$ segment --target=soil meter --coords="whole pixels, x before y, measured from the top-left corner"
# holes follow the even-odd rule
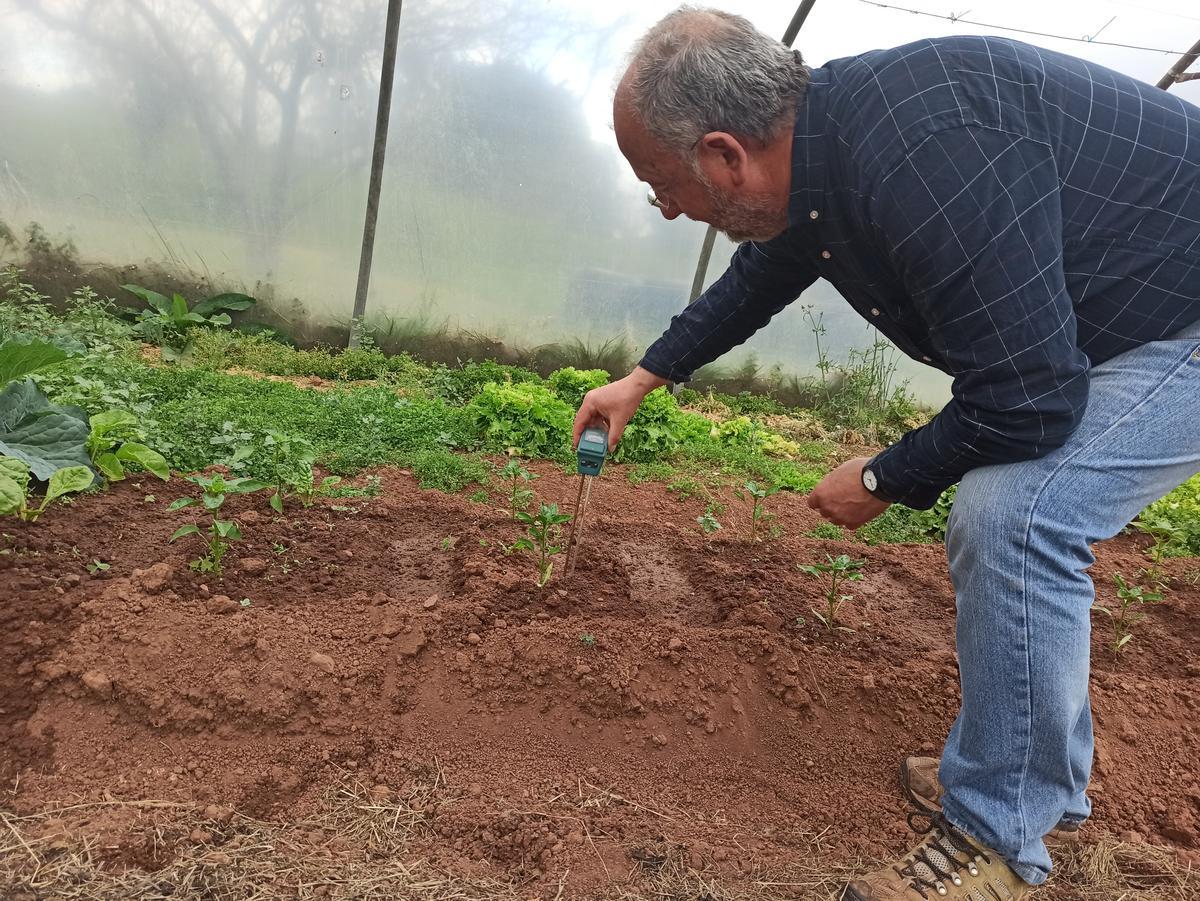
[[[582,523],[587,509],[593,477],[600,475],[608,450],[608,431],[600,427],[587,427],[581,435],[577,447],[577,468],[579,475],[579,487],[568,540],[565,574],[569,576],[574,569],[578,554],[578,546],[582,533]]]

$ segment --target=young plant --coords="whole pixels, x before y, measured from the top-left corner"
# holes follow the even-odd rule
[[[82,465],[65,467],[55,470],[48,479],[45,494],[40,504],[34,506],[34,496],[29,492],[33,481],[31,469],[27,463],[14,457],[0,456],[0,515],[13,515],[24,521],[35,521],[52,501],[69,493],[82,491],[90,487],[95,477],[88,467]]]
[[[805,564],[798,565],[799,569],[817,579],[821,586],[827,606],[824,614],[815,610],[810,611],[831,631],[837,626],[837,614],[843,603],[853,599],[853,595],[841,594],[844,583],[863,580],[862,568],[866,566],[866,560],[853,560],[847,555],[842,554],[835,558],[827,554],[825,563]]]
[[[236,521],[218,519],[218,512],[229,494],[249,493],[268,487],[265,483],[246,478],[227,478],[218,473],[211,476],[195,475],[187,478],[202,488],[201,498],[181,498],[172,503],[168,509],[173,511],[199,503],[211,514],[211,521],[203,531],[195,522],[182,526],[168,539],[172,543],[183,536],[197,535],[206,541],[206,549],[204,554],[189,564],[192,569],[202,573],[220,573],[222,560],[230,548],[230,542],[240,540],[242,536]]]
[[[754,481],[748,481],[742,489],[735,490],[735,495],[744,500],[748,495],[753,501],[750,537],[752,541],[761,541],[764,534],[774,538],[778,533],[777,528],[771,525],[775,517],[764,509],[766,500],[780,490],[780,486],[763,487]]]
[[[245,310],[256,303],[254,298],[238,293],[227,293],[212,296],[191,306],[181,294],[177,293],[170,299],[159,293],[134,285],[123,285],[124,289],[144,300],[149,305],[138,314],[137,330],[141,336],[162,346],[163,360],[176,362],[191,350],[191,342],[187,332],[198,326],[220,327],[230,325],[231,319],[225,311]]]
[[[534,498],[534,493],[529,485],[540,476],[526,470],[518,459],[510,459],[506,465],[500,470],[500,477],[505,481],[505,491],[508,499],[510,511],[513,519],[517,519],[520,511],[525,511]]]
[[[126,475],[126,465],[132,462],[165,482],[169,479],[169,467],[165,458],[156,451],[133,439],[141,437],[137,415],[125,410],[109,410],[90,416],[90,432],[87,441],[87,451],[95,467],[111,482],[123,480]]]
[[[517,521],[527,526],[526,535],[521,537],[512,545],[506,548],[506,552],[517,550],[531,552],[535,557],[538,569],[537,585],[540,589],[547,584],[551,575],[553,564],[552,557],[562,553],[567,549],[559,542],[562,535],[562,525],[572,518],[568,515],[559,513],[557,504],[541,503],[536,515],[521,510],[516,513]]]
[[[1147,604],[1158,603],[1163,600],[1163,594],[1159,592],[1150,592],[1137,585],[1129,585],[1119,573],[1113,573],[1113,580],[1116,585],[1119,607],[1115,609],[1093,604],[1092,610],[1108,616],[1113,625],[1114,637],[1111,646],[1114,654],[1120,654],[1132,639],[1134,627],[1147,617],[1141,609]]]
[[[723,528],[714,514],[711,504],[702,516],[698,516],[696,520],[704,534],[710,535]]]
[[[1160,589],[1167,587],[1170,581],[1163,571],[1163,563],[1166,558],[1178,554],[1180,548],[1186,547],[1186,534],[1184,529],[1165,518],[1140,518],[1132,524],[1135,528],[1153,538],[1153,544],[1146,550],[1152,564],[1142,569],[1140,575]]]
[[[595,650],[597,643],[595,636],[589,633],[580,634],[579,642],[583,647],[589,650]]]
[[[333,487],[341,482],[341,477],[327,476],[317,484],[313,470],[316,452],[311,443],[302,438],[290,436],[276,430],[269,430],[263,442],[269,457],[268,467],[272,475],[271,483],[275,490],[270,499],[270,506],[278,513],[283,514],[285,497],[296,496],[305,508],[311,507],[318,495],[326,493]]]

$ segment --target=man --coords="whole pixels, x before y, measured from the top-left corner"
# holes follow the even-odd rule
[[[896,502],[925,509],[951,484],[960,483],[946,545],[957,601],[962,705],[935,775],[910,758],[905,784],[932,809],[927,837],[895,865],[851,882],[844,897],[866,901],[915,901],[937,897],[1000,901],[1023,896],[1045,880],[1052,865],[1043,840],[1053,830],[1076,830],[1092,810],[1086,792],[1094,748],[1088,692],[1091,543],[1114,535],[1143,508],[1200,469],[1200,108],[1131,78],[1073,58],[1007,40],[968,37],[931,40],[806,68],[800,58],[735,15],[684,7],[659,22],[639,43],[613,103],[617,143],[638,177],[650,184],[664,217],[707,221],[742,243],[725,275],[672,323],[631,375],[586,396],[574,427],[605,420],[615,444],[646,392],[691,373],[744,341],[820,276],[830,281],[856,310],[908,354],[953,376],[953,399],[937,417],[872,458],[851,460],[828,474],[808,502],[834,523],[857,528]]]

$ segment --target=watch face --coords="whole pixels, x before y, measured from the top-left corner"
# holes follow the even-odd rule
[[[862,475],[862,481],[864,486],[869,492],[873,492],[877,490],[878,486],[876,475],[869,469],[864,469]]]

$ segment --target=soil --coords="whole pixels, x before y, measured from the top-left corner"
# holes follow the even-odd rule
[[[276,824],[310,822],[340,784],[406,813],[410,827],[395,854],[453,878],[498,878],[526,888],[525,897],[598,897],[634,887],[674,854],[690,872],[746,889],[764,872],[800,859],[822,861],[829,871],[897,853],[913,840],[896,777],[901,755],[938,752],[958,706],[953,597],[941,545],[866,546],[804,537],[819,521],[799,496],[780,494],[768,502],[785,534],[762,542],[747,541],[748,507],[729,496],[724,530],[706,538],[694,522],[705,509],[652,483],[634,489],[613,466],[595,486],[577,569],[539,590],[530,556],[502,550],[520,533],[503,508],[418,489],[404,470],[382,470],[382,497],[322,500],[278,517],[260,497],[231,497],[226,506],[243,527],[219,577],[190,570],[199,539],[166,540],[195,510],[167,511],[188,484],[125,484],[50,510],[38,524],[5,523],[0,556],[0,769],[13,817],[30,817],[33,838],[89,844],[106,868],[154,871],[198,845],[218,845],[232,815]],[[1174,585],[1117,659],[1106,620],[1095,620],[1092,689],[1098,736],[1093,818],[1085,834],[1166,847],[1180,868],[1200,866],[1200,596],[1195,559],[1168,562]],[[827,631],[810,611],[821,608],[817,584],[795,565],[847,552],[868,562],[840,618],[851,631]],[[1108,602],[1113,571],[1131,576],[1146,564],[1143,537],[1123,536],[1099,546],[1095,575]],[[539,465],[538,494],[569,507],[576,483],[556,469]],[[188,812],[173,830],[135,828],[130,806]],[[88,573],[94,559],[110,563],[108,571]]]

